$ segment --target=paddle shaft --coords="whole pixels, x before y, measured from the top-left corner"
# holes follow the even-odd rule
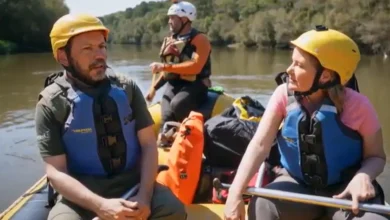
[[[352,209],[352,203],[350,200],[338,199],[320,196],[303,194],[270,189],[253,187],[248,187],[244,193],[244,194],[270,198],[290,201],[323,206],[336,208],[347,209]],[[359,210],[367,211],[370,212],[383,214],[390,215],[390,206],[380,205],[377,204],[359,203]],[[221,183],[222,188],[230,188],[230,184]]]
[[[153,73],[152,79],[152,83],[150,89],[150,91],[153,87],[155,83],[156,79],[156,75],[163,73],[161,72],[157,73]],[[176,41],[172,43],[175,45],[183,45],[184,47],[185,43],[184,41]],[[151,103],[153,99],[151,99],[149,104]],[[164,46],[166,42],[167,41],[164,41]]]
[[[121,198],[126,200],[133,196],[135,196],[138,191],[140,187],[140,184],[139,183],[132,188],[126,193],[121,197]]]
[[[156,75],[158,75],[158,73],[154,74],[156,73],[151,74],[153,75],[152,78],[152,82],[149,90],[151,90],[154,86],[156,79]],[[149,101],[148,100],[150,106],[150,104],[151,104],[154,97]]]
[[[155,82],[156,76],[158,73],[154,74],[153,73],[152,81],[152,85],[153,87]]]

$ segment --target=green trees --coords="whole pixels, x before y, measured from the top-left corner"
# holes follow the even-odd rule
[[[305,31],[311,29],[317,24],[323,24],[346,33],[356,41],[365,53],[382,53],[390,50],[390,22],[390,0],[211,0],[188,0],[196,5],[198,12],[198,19],[194,22],[194,26],[207,33],[213,45],[223,45],[237,43],[249,47],[256,46],[260,47],[283,48],[289,47],[289,41]],[[137,44],[156,43],[161,43],[164,35],[168,34],[167,19],[166,13],[171,3],[170,0],[154,2],[143,3],[131,9],[103,17],[104,22],[113,29],[110,41],[114,43],[133,43]]]
[[[68,7],[64,4],[64,0],[0,0],[0,25],[1,29],[0,34],[0,53],[5,53],[15,51],[15,50],[20,51],[32,52],[41,51],[48,51],[50,48],[50,44],[49,33],[54,22],[61,16],[69,12]]]
[[[319,24],[323,24],[346,33],[354,39],[365,53],[387,53],[390,49],[390,0],[188,0],[196,5],[198,12],[198,18],[193,25],[207,34],[214,45],[220,45],[237,44],[252,47],[288,48],[290,40]],[[49,33],[52,25],[56,19],[69,11],[63,0],[0,0],[0,53],[18,49],[22,51],[46,51],[50,49]],[[122,11],[102,17],[102,21],[111,29],[109,42],[119,44],[142,44],[161,43],[163,39],[168,33],[168,18],[166,14],[168,9],[171,4],[171,0],[159,0],[140,4],[133,8],[127,8]]]

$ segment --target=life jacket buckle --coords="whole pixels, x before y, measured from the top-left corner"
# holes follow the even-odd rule
[[[307,173],[303,174],[305,175],[305,179],[307,180],[308,184],[314,187],[315,188],[321,188],[325,185],[323,185],[323,180],[321,176],[317,175],[310,175]]]
[[[192,129],[190,127],[186,125],[185,128],[185,130],[181,132],[181,136],[186,136],[190,135]]]
[[[179,173],[179,178],[182,179],[187,179],[188,176],[187,173],[182,171],[182,172]]]
[[[108,115],[102,115],[101,117],[101,121],[105,124],[109,123],[113,121],[113,118],[111,114],[106,114]]]
[[[103,136],[102,138],[102,142],[105,147],[110,147],[116,144],[117,142],[117,136],[115,135],[106,135],[108,136]]]
[[[320,159],[318,155],[314,154],[309,154],[311,155],[304,154],[305,162],[309,164],[318,164],[320,161]]]
[[[312,134],[302,134],[302,140],[307,143],[309,144],[313,144],[312,145],[317,143],[316,139],[316,135]]]
[[[122,161],[120,157],[116,157],[118,158],[111,158],[111,164],[110,162],[111,168],[112,172],[113,171],[117,169],[121,165]]]

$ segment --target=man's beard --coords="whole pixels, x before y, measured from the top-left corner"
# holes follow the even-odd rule
[[[83,72],[78,64],[78,63],[71,59],[70,62],[70,70],[68,70],[72,75],[74,77],[87,84],[92,86],[96,86],[100,84],[105,78],[106,80],[106,69],[109,68],[104,60],[100,59],[95,60],[92,64],[89,65],[88,70],[88,71],[92,71],[95,67],[102,66],[103,68],[102,70],[98,70],[97,74],[91,76],[88,72],[84,74],[81,72]]]

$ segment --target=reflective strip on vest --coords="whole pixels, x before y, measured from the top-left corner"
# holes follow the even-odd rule
[[[65,132],[63,136],[63,141],[65,146],[67,158],[68,171],[73,174],[81,174],[103,176],[132,169],[136,165],[139,158],[140,151],[140,147],[136,133],[135,125],[135,121],[132,117],[132,110],[129,103],[128,98],[124,90],[112,84],[110,90],[102,103],[98,105],[99,101],[78,90],[76,92],[71,88],[68,89],[68,98],[71,102],[71,111],[65,123]],[[114,109],[116,112],[110,115],[100,115],[97,113],[96,106],[102,106],[107,109]],[[112,103],[110,107],[106,107],[110,102]],[[111,122],[118,122],[115,124]]]
[[[310,117],[307,113],[296,100],[294,96],[289,96],[288,100],[287,113],[285,118],[283,127],[279,133],[277,139],[281,156],[281,163],[291,176],[298,180],[316,188],[323,188],[329,185],[340,183],[344,181],[344,175],[350,171],[356,171],[356,167],[360,164],[362,157],[362,148],[363,142],[361,136],[355,131],[344,125],[339,118],[336,107],[328,99],[324,101],[323,106]]]

